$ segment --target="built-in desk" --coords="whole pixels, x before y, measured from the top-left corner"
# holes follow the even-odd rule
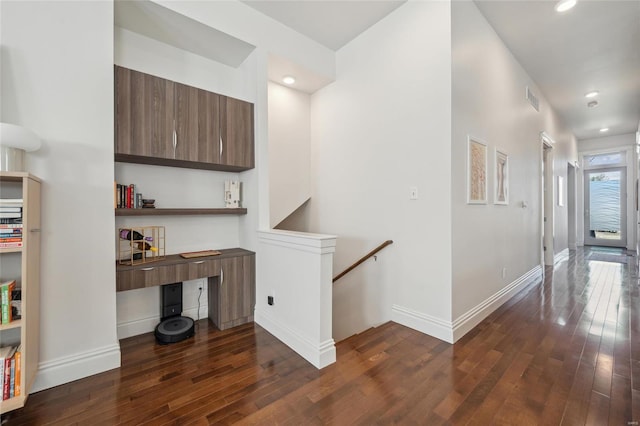
[[[163,260],[134,265],[116,265],[116,291],[124,291],[173,283],[202,278],[208,278],[208,306],[209,316],[216,326],[221,330],[252,321],[255,302],[255,253],[250,251],[238,248],[219,250],[221,255],[186,259],[178,255],[168,255]]]

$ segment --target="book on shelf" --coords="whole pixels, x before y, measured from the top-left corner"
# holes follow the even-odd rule
[[[141,208],[142,204],[142,195],[138,192],[135,184],[119,184],[116,182],[114,186],[114,202],[115,208],[121,209],[128,208]]]
[[[0,324],[9,324],[12,320],[12,310],[11,303],[13,292],[16,286],[16,280],[10,280],[0,284],[0,307],[1,311]]]
[[[0,213],[22,213],[22,207],[4,206],[0,205]]]
[[[22,241],[22,237],[21,236],[17,237],[4,237],[0,236],[0,243],[20,242]]]
[[[21,208],[23,205],[23,199],[8,199],[0,198],[0,208]]]
[[[2,374],[3,378],[2,395],[2,399],[5,400],[9,399],[11,394],[12,371],[11,367],[13,359],[17,349],[15,346],[6,347],[0,348],[0,350],[4,350],[0,355],[3,359],[2,360]],[[15,373],[15,360],[14,363],[14,375]],[[15,386],[15,377],[14,379],[14,388]],[[15,389],[14,392],[15,395]]]
[[[0,223],[0,230],[20,230],[20,233],[23,228],[23,224],[21,223],[10,223],[6,224]]]
[[[7,225],[14,224],[22,224],[22,217],[16,218],[6,218],[0,217],[0,224],[9,224]]]
[[[15,363],[15,393],[14,391],[15,396],[20,396],[22,392],[21,389],[21,380],[22,372],[21,361],[22,345],[19,345],[14,355]]]
[[[0,248],[19,248],[23,247],[23,243],[22,241],[20,242],[0,242]]]
[[[0,211],[0,218],[5,219],[15,219],[22,218],[22,212],[8,212]]]

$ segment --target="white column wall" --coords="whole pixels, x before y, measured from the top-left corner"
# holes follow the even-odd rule
[[[0,38],[2,42],[2,120],[22,125],[32,130],[43,139],[43,148],[29,156],[28,170],[42,179],[41,325],[40,350],[40,368],[33,391],[56,385],[120,366],[120,352],[116,334],[116,306],[114,257],[113,171],[113,4],[109,1],[95,2],[1,2]]]

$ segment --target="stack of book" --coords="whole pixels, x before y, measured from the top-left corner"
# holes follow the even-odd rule
[[[114,202],[115,208],[142,208],[142,193],[137,192],[135,184],[118,184],[116,181],[114,188]]]
[[[22,247],[23,245],[22,235],[23,231],[23,219],[22,217],[23,199],[0,199],[0,248],[9,248]]]
[[[3,347],[0,347],[0,365],[2,368],[2,374],[0,374],[0,381],[2,393],[2,400],[6,400],[21,395],[21,346],[7,346]]]
[[[13,294],[15,290],[16,284],[16,280],[9,280],[11,281],[2,282],[0,285],[0,324],[4,325],[8,324],[14,320],[13,309]]]

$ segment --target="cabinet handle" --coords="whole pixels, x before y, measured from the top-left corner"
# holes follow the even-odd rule
[[[176,155],[177,139],[177,133],[175,129],[174,128],[173,137],[173,153],[174,159]]]
[[[41,232],[41,229],[39,228],[34,228],[29,231],[31,232]]]
[[[219,144],[219,150],[220,158],[222,158],[223,152],[223,144],[222,135],[220,135]]]
[[[142,268],[139,270],[144,271],[150,271],[155,269],[155,267],[148,267],[146,268]]]
[[[220,274],[220,285],[222,285],[224,281],[224,272],[222,268],[221,267]]]
[[[202,261],[198,261],[190,262],[193,264],[200,264],[204,263],[204,260],[200,260]]]

